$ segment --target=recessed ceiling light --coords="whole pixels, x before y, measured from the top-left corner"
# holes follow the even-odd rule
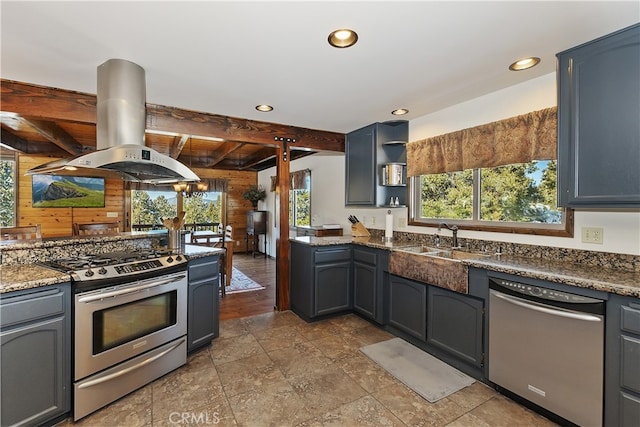
[[[407,109],[402,108],[394,110],[390,113],[393,115],[404,115],[409,113],[409,110]]]
[[[269,105],[264,104],[260,104],[255,107],[256,110],[263,112],[269,112],[273,110],[273,107]]]
[[[509,66],[509,69],[513,71],[518,71],[528,69],[533,67],[539,63],[540,62],[540,58],[536,57],[527,57],[529,58],[524,58],[517,61],[513,63]]]
[[[352,30],[348,29],[339,29],[330,33],[328,37],[328,43],[332,46],[338,48],[346,48],[351,46],[355,44],[358,40],[358,36],[356,32]]]

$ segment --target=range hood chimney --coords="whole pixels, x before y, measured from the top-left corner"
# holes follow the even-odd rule
[[[97,80],[97,119],[96,128],[97,134],[96,151],[71,159],[64,159],[48,163],[29,170],[28,175],[47,173],[70,174],[77,174],[83,171],[94,176],[98,169],[107,172],[115,172],[127,181],[142,182],[156,184],[199,180],[198,176],[182,163],[145,145],[146,106],[145,71],[138,65],[122,59],[110,59],[98,67]]]

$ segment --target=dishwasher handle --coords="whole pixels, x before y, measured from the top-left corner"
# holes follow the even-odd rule
[[[585,313],[582,313],[564,309],[556,308],[552,308],[549,306],[525,300],[498,292],[494,290],[490,290],[490,294],[502,300],[520,307],[536,311],[555,316],[593,322],[602,322],[602,317]]]

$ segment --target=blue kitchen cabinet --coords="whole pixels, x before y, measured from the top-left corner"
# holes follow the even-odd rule
[[[635,426],[640,425],[640,299],[614,295],[610,295],[606,309],[605,381],[605,426]]]
[[[70,284],[59,285],[6,293],[0,296],[0,328],[1,374],[0,381],[1,425],[35,425],[50,424],[65,417],[70,412],[71,392],[71,293]]]
[[[220,286],[219,263],[219,254],[191,260],[188,263],[188,301],[187,324],[187,334],[188,344],[187,351],[191,352],[209,344],[215,338],[219,336],[219,294]]]
[[[640,23],[628,28],[557,54],[558,97],[558,206],[584,208],[636,208],[640,206],[640,67]]]
[[[311,246],[291,240],[290,245],[290,301],[291,309],[307,321],[353,310],[351,281],[352,250],[350,245]]]
[[[379,324],[384,323],[384,298],[385,280],[388,276],[388,262],[389,252],[385,250],[370,248],[354,245],[353,250],[353,310],[362,316]]]
[[[426,341],[427,301],[427,295],[428,285],[401,277],[394,275],[389,275],[388,310],[388,324],[394,328],[422,341]]]
[[[384,166],[390,164],[399,164],[406,165],[406,153],[405,144],[408,140],[408,121],[399,120],[380,123],[375,123],[351,132],[347,134],[345,142],[345,206],[367,206],[374,207],[388,206],[391,198],[397,198],[399,205],[405,206],[407,202],[407,191],[406,184],[398,185],[390,185],[382,181]]]

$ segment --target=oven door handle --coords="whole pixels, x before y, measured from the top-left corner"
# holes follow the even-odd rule
[[[77,301],[81,303],[87,303],[111,297],[116,297],[133,293],[155,287],[161,286],[182,280],[186,277],[184,274],[166,279],[160,280],[129,288],[95,294],[79,297]]]
[[[84,382],[78,386],[78,389],[86,388],[103,383],[127,374],[159,359],[174,350],[186,341],[183,337],[181,340],[169,348],[154,356],[144,360],[137,364],[113,373],[90,381]]]
[[[546,306],[527,301],[508,295],[507,295],[491,290],[490,293],[494,296],[505,301],[518,306],[521,307],[551,315],[568,318],[585,321],[599,322],[603,321],[601,317],[593,315],[555,308],[550,308]]]

